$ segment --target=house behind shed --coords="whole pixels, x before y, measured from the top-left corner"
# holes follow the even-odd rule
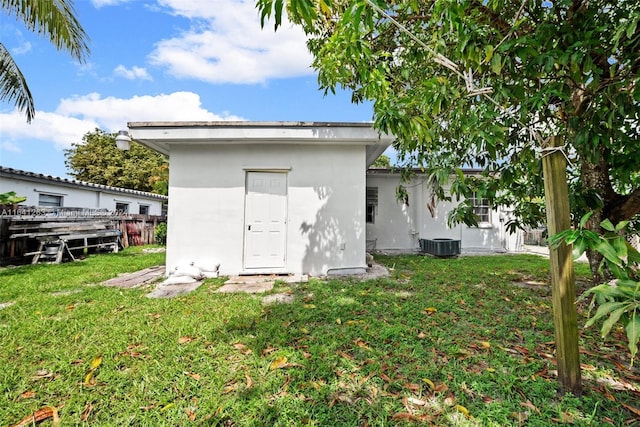
[[[170,167],[167,248],[167,273],[178,266],[192,263],[206,270],[218,264],[221,275],[250,274],[306,274],[315,275],[360,273],[366,270],[365,189],[365,173],[368,167],[388,146],[392,140],[391,136],[380,135],[367,123],[265,122],[136,122],[128,124],[131,137],[136,141],[170,157]]]
[[[386,252],[417,252],[421,250],[420,239],[437,240],[451,240],[457,242],[462,253],[522,252],[522,232],[508,233],[507,224],[513,217],[512,210],[504,207],[493,209],[485,198],[475,197],[470,201],[478,218],[478,226],[469,226],[462,224],[448,225],[448,217],[450,212],[460,201],[440,201],[432,200],[431,189],[424,173],[419,170],[414,171],[415,175],[410,182],[402,182],[398,172],[388,169],[370,169],[367,173],[367,201],[366,230],[368,249]],[[407,200],[397,200],[396,189],[401,183],[405,188],[408,196]],[[467,169],[462,172],[469,175],[480,174],[478,170]],[[448,185],[443,185],[448,193]]]

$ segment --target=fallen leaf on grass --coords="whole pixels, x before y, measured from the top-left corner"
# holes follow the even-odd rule
[[[238,384],[234,382],[224,387],[223,392],[223,394],[228,394],[235,391],[239,388],[239,386]]]
[[[633,413],[637,416],[640,417],[640,409],[623,403],[621,403],[622,406]]]
[[[81,414],[80,419],[83,422],[87,421],[93,410],[93,406],[91,402],[87,402],[87,403]]]
[[[303,365],[296,363],[287,362],[287,358],[283,356],[278,358],[271,363],[269,369],[272,370],[283,369],[295,367],[303,367]]]
[[[246,386],[247,389],[249,389],[253,387],[253,381],[251,377],[249,376],[248,372],[245,372]]]
[[[303,304],[303,307],[309,309],[314,309],[316,308],[315,304]]]
[[[422,381],[423,382],[427,384],[431,390],[435,390],[435,385],[431,380],[427,378],[423,378]]]
[[[387,375],[383,373],[380,373],[379,375],[381,379],[382,379],[386,382],[389,383],[391,382],[391,378]]]
[[[163,412],[169,409],[174,406],[175,406],[175,403],[171,402],[173,403],[169,403],[163,407],[158,411]]]
[[[481,347],[486,348],[484,349],[489,349],[491,348],[491,344],[489,342],[485,341],[481,341],[480,343]]]
[[[288,359],[285,357],[280,357],[276,359],[270,364],[270,370],[275,370],[281,368],[286,364],[287,364]]]
[[[187,415],[190,421],[195,421],[196,417],[195,413],[194,411],[189,409],[185,409],[184,411]]]
[[[566,424],[574,424],[574,419],[573,415],[567,412],[562,412],[560,418],[552,418],[552,421],[559,423]]]
[[[413,383],[408,383],[403,385],[403,387],[416,393],[420,391],[421,390],[421,386],[417,384]]]
[[[84,381],[84,385],[95,385],[96,381],[93,377],[94,373],[102,363],[102,356],[97,356],[92,360],[89,371],[88,372],[85,377]]]
[[[33,391],[24,391],[19,397],[19,399],[27,399],[32,398],[36,396],[36,393]]]
[[[194,338],[186,336],[179,338],[178,343],[181,344],[186,344],[194,340]]]
[[[45,369],[37,370],[35,375],[31,377],[31,380],[37,380],[45,378],[50,378],[54,376],[54,374]]]
[[[342,357],[349,360],[354,360],[354,358],[348,354],[342,351],[338,350],[336,353]]]
[[[540,410],[534,405],[533,405],[531,401],[527,400],[526,402],[520,402],[520,405],[528,408],[534,411],[539,414],[540,414]]]
[[[91,363],[90,368],[91,369],[95,370],[96,369],[101,365],[102,361],[102,356],[98,356],[94,358]]]
[[[459,405],[455,405],[455,409],[459,412],[462,413],[465,417],[469,418],[470,417],[469,412],[467,408],[463,406],[458,404]]]
[[[448,386],[447,385],[443,383],[439,383],[434,387],[433,391],[437,393],[441,393],[446,391],[448,390]]]
[[[357,339],[355,342],[358,347],[365,349],[370,349],[364,341],[360,339]]]
[[[433,307],[428,307],[423,310],[426,314],[430,315],[437,312],[438,311],[437,308]]]
[[[422,331],[418,333],[417,336],[420,339],[424,339],[428,336],[423,332]]]
[[[245,355],[249,355],[252,354],[252,350],[245,345],[241,343],[235,343],[237,344],[233,344],[233,347],[240,351],[241,353]]]
[[[426,406],[428,402],[424,400],[419,399],[412,397],[408,397],[405,399],[406,403],[416,406]]]
[[[184,374],[192,378],[197,381],[199,381],[201,378],[202,377],[198,374],[193,372],[184,372]]]
[[[56,408],[56,407],[47,406],[42,408],[38,410],[32,414],[26,417],[17,423],[12,425],[11,427],[24,427],[36,424],[41,422],[49,418],[53,418],[53,425],[55,426],[59,425],[59,417],[58,410],[60,407]]]
[[[270,347],[269,348],[265,348],[261,353],[262,357],[263,356],[267,355],[277,350],[276,348]]]
[[[392,416],[393,421],[394,420],[399,420],[416,421],[420,421],[420,419],[414,415],[407,412],[400,412],[402,413],[397,413]]]

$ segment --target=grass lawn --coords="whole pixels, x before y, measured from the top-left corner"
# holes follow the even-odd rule
[[[316,279],[296,286],[280,284],[275,291],[295,294],[294,303],[264,306],[261,295],[215,293],[224,279],[210,280],[190,295],[171,299],[149,299],[144,296],[150,289],[120,289],[95,285],[118,274],[164,263],[164,254],[144,254],[137,247],[119,253],[95,256],[73,263],[0,269],[0,303],[14,303],[0,310],[0,425],[12,425],[39,410],[46,426],[54,423],[47,406],[58,408],[59,425],[150,426],[214,425],[227,426],[372,426],[417,425],[459,426],[640,425],[640,372],[629,368],[629,356],[622,330],[602,341],[596,328],[581,331],[584,394],[580,397],[557,395],[547,259],[534,256],[486,256],[439,259],[417,256],[377,257],[377,261],[393,268],[391,278],[362,282],[346,279],[324,281]],[[587,265],[577,265],[578,280],[586,282]],[[586,313],[580,306],[579,323],[584,325]]]

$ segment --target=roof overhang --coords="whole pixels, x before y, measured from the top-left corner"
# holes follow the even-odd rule
[[[260,145],[264,144],[331,145],[366,145],[366,155],[367,167],[371,164],[382,154],[395,138],[391,135],[381,134],[373,128],[371,123],[319,122],[243,122],[220,121],[216,122],[128,122],[129,133],[132,139],[156,151],[169,156],[171,151],[171,146],[186,145],[216,145],[247,144]]]

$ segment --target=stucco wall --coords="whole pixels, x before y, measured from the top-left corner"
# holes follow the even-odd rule
[[[332,269],[365,268],[365,228],[364,224],[365,150],[364,146],[301,145],[171,145],[170,202],[168,216],[167,268],[170,272],[175,266],[192,262],[205,267],[219,263],[221,275],[231,275],[243,272],[245,188],[247,171],[278,170],[286,172],[288,192],[286,239],[286,265],[281,272],[288,273],[322,275]]]
[[[63,196],[63,207],[95,209],[106,209],[110,211],[115,211],[117,203],[129,203],[129,213],[138,214],[140,205],[149,205],[149,215],[161,215],[162,201],[157,199],[144,197],[126,193],[114,192],[99,189],[85,188],[69,185],[41,182],[2,176],[0,180],[0,193],[14,191],[19,196],[28,197],[22,205],[39,206],[39,195],[42,193]]]
[[[410,183],[404,185],[409,195],[409,205],[396,201],[396,188],[400,182],[399,175],[387,174],[367,175],[366,187],[378,187],[378,206],[374,223],[366,225],[366,240],[372,243],[375,241],[375,249],[382,250],[415,251],[419,250],[419,239],[446,238],[461,240],[462,251],[472,252],[479,251],[517,251],[518,236],[506,234],[504,225],[508,218],[508,212],[492,211],[490,217],[490,223],[485,223],[477,227],[458,225],[450,228],[447,224],[448,213],[458,202],[437,202],[433,216],[427,207],[430,198],[430,191],[424,183],[424,178],[418,176]]]

